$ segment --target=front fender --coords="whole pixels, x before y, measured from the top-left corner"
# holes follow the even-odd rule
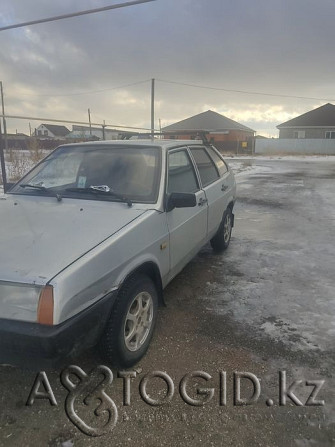
[[[168,232],[165,213],[161,213],[154,210],[148,210],[129,225],[78,260],[55,277],[50,283],[54,288],[54,323],[58,324],[77,314],[108,294],[118,289],[129,275],[145,263],[151,262],[158,266],[161,277],[167,276],[169,269],[169,257]]]

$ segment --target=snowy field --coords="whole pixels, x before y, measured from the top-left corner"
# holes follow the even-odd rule
[[[237,156],[224,156],[224,159],[228,161],[231,160],[243,160],[248,159],[266,161],[274,161],[276,160],[291,161],[335,161],[335,155],[271,155],[267,156],[261,155],[252,156],[248,155],[241,155]]]
[[[42,150],[37,147],[30,150],[11,150],[5,151],[5,158],[7,181],[10,182],[14,182],[18,180],[30,170],[34,166],[50,152],[48,151]],[[2,185],[2,177],[0,172],[0,192],[4,191],[3,190]]]
[[[293,350],[308,350],[330,351],[334,345],[335,331],[334,317],[335,311],[334,295],[335,291],[335,283],[333,277],[334,239],[333,230],[335,215],[334,181],[335,177],[335,157],[305,157],[299,159],[288,157],[278,158],[260,157],[252,159],[229,158],[228,162],[236,174],[237,188],[237,198],[235,210],[235,228],[233,234],[235,240],[225,259],[241,273],[228,295],[226,283],[222,285],[221,292],[225,299],[220,311],[233,315],[245,325],[252,323],[254,328],[258,327],[261,333],[285,344]],[[322,321],[322,327],[318,324]]]

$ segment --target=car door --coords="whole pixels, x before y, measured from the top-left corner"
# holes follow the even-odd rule
[[[199,146],[192,146],[190,150],[196,164],[199,174],[204,192],[208,201],[208,239],[210,239],[217,231],[222,220],[223,214],[228,205],[228,193],[229,183],[228,181],[229,173],[225,164],[215,151],[211,147]]]
[[[174,277],[185,265],[200,249],[206,241],[207,231],[207,215],[208,209],[207,202],[204,191],[201,190],[193,163],[187,148],[178,148],[168,153],[167,171],[167,193],[168,195],[174,192],[185,193],[194,193],[196,197],[196,206],[184,208],[175,208],[167,213],[167,222],[170,236],[170,278]]]

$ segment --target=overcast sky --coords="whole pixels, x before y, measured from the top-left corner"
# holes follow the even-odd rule
[[[225,0],[157,0],[150,3],[54,22],[0,32],[0,79],[4,83],[6,114],[87,121],[87,108],[91,109],[92,121],[131,126],[150,127],[150,78],[156,78],[156,128],[159,118],[164,126],[204,111],[211,109],[252,128],[262,135],[277,136],[276,125],[332,100],[335,96],[334,20],[335,12],[335,0]],[[58,0],[53,2],[42,0],[1,0],[0,26],[110,5],[123,0]],[[313,100],[228,92],[170,84],[159,80],[187,83],[233,90],[319,98]],[[28,122],[8,120],[9,131],[29,132]],[[123,88],[113,88],[142,81],[146,82]],[[34,128],[39,122],[31,122]]]

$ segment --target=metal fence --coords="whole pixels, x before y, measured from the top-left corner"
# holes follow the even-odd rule
[[[114,131],[117,139],[122,139],[129,138],[134,135],[140,135],[145,133],[149,138],[152,133],[153,129],[149,128],[110,124],[103,121],[102,123],[84,122],[69,120],[63,120],[48,118],[35,117],[11,115],[7,115],[3,111],[0,115],[0,161],[1,167],[0,184],[3,183],[6,191],[7,176],[6,161],[8,152],[18,150],[31,150],[32,145],[36,150],[36,140],[38,143],[38,149],[45,150],[52,150],[62,144],[74,142],[95,140],[99,139],[104,140],[110,139],[108,134]],[[41,124],[53,124],[72,125],[72,128],[86,129],[86,131],[76,137],[66,138],[66,136],[58,137],[47,137],[43,135],[37,135],[33,130],[30,135],[16,134],[11,134],[7,133],[7,127],[8,120],[24,120],[29,123],[31,129],[30,122],[37,121]],[[98,139],[94,133],[97,129],[101,129]]]

